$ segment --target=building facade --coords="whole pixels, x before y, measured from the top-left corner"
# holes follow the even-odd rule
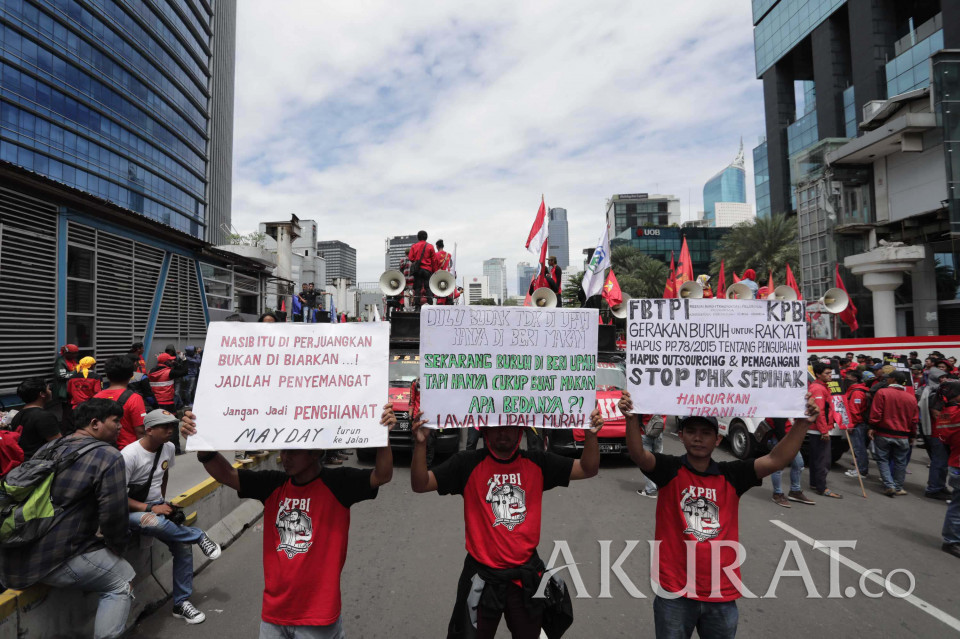
[[[801,254],[800,284],[805,297],[815,299],[833,284],[836,264],[858,310],[859,337],[873,336],[876,295],[858,275],[844,266],[849,257],[874,249],[881,239],[927,245],[926,258],[912,267],[924,282],[935,282],[936,268],[951,270],[955,261],[947,239],[956,207],[947,181],[951,174],[949,146],[950,89],[937,93],[937,59],[944,78],[951,63],[949,50],[960,48],[960,4],[951,0],[919,0],[913,3],[890,0],[763,0],[754,2],[754,28],[757,77],[763,81],[767,137],[755,150],[757,215],[781,212],[797,216]],[[945,283],[931,307],[930,294],[908,284],[896,287],[897,327],[904,334],[933,334],[954,323],[953,299],[942,299],[950,293]],[[889,290],[881,291],[880,297],[893,300]]]
[[[527,262],[521,262],[517,264],[517,287],[516,291],[518,295],[522,297],[526,295],[533,277],[537,274],[538,267]]]
[[[489,296],[495,299],[500,305],[507,296],[507,281],[505,263],[505,258],[491,258],[483,262],[483,273],[487,280],[488,284]]]
[[[557,262],[561,269],[566,269],[569,265],[569,235],[567,217],[567,210],[563,208],[551,208],[548,212],[548,255],[552,255],[557,258]]]
[[[341,241],[333,240],[329,241],[319,241],[316,246],[317,252],[326,261],[326,285],[331,285],[334,278],[345,278],[355,283],[357,282],[356,271],[356,249]]]
[[[702,274],[712,274],[710,267],[712,256],[720,241],[732,229],[726,228],[699,227],[635,227],[631,229],[626,229],[611,240],[611,249],[621,246],[629,246],[637,249],[647,255],[669,265],[672,257],[679,259],[684,238],[686,238],[692,261],[695,276]]]
[[[628,229],[632,229],[641,226],[658,226],[662,227],[681,224],[681,211],[679,199],[672,195],[655,195],[644,193],[633,194],[615,194],[606,202],[606,217],[608,226],[612,231],[612,235],[618,235]]]
[[[479,277],[467,278],[464,293],[466,297],[466,303],[469,305],[478,305],[482,299],[487,299],[493,297],[489,289],[489,280],[487,276]]]
[[[703,218],[707,226],[716,226],[716,206],[717,202],[734,203],[746,203],[746,179],[743,144],[741,139],[739,151],[733,162],[707,181],[703,189],[703,195],[704,207]]]
[[[715,205],[715,214],[712,226],[719,228],[725,228],[733,226],[740,223],[749,222],[755,219],[753,208],[750,204],[745,203],[725,202],[717,202]]]
[[[400,262],[405,256],[407,249],[417,242],[417,235],[408,235],[406,236],[396,236],[389,238],[385,241],[385,270],[391,270],[398,269]]]

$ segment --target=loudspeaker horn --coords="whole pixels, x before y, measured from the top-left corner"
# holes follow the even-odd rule
[[[681,298],[698,299],[703,298],[703,287],[695,281],[686,281],[680,288],[677,296]]]
[[[740,282],[737,282],[728,287],[725,294],[727,299],[754,299],[754,295],[752,289],[746,285]]]
[[[381,290],[385,295],[392,296],[400,295],[404,290],[406,286],[406,277],[400,270],[387,270],[379,277],[379,286]]]
[[[769,295],[767,299],[783,301],[794,301],[798,299],[796,291],[792,288],[786,285],[781,285],[776,287],[771,295]]]
[[[428,284],[432,294],[436,297],[445,297],[453,293],[455,289],[456,280],[452,274],[447,271],[438,271],[430,277]]]
[[[624,293],[622,295],[623,299],[620,303],[613,306],[610,309],[614,317],[619,318],[626,318],[628,311],[628,303],[631,298],[628,294]]]
[[[837,288],[829,288],[820,299],[819,302],[825,306],[827,313],[836,314],[843,312],[849,305],[849,296],[843,289]]]
[[[549,287],[541,287],[536,289],[531,296],[531,302],[533,306],[543,308],[550,308],[557,307],[558,301],[556,294]]]

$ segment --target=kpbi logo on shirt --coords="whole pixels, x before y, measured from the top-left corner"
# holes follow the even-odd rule
[[[718,536],[721,529],[719,519],[719,508],[716,502],[716,489],[694,486],[690,486],[681,492],[680,507],[686,522],[686,528],[682,533],[694,535],[700,543]]]
[[[525,520],[526,512],[525,493],[521,486],[521,479],[519,473],[495,474],[488,480],[488,490],[485,500],[490,504],[495,520],[492,526],[503,525],[510,531]]]
[[[278,551],[284,551],[287,557],[291,559],[298,554],[306,552],[312,544],[312,520],[309,514],[311,498],[297,499],[285,498],[279,505],[275,524],[277,529],[280,542],[277,548]]]

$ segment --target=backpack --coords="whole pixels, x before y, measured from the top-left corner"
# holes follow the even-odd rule
[[[64,507],[53,503],[52,496],[53,484],[57,474],[69,467],[81,456],[92,450],[110,444],[97,440],[63,457],[55,457],[54,453],[61,448],[62,444],[55,444],[41,450],[32,458],[10,471],[0,483],[0,548],[6,549],[20,547],[34,542],[43,537],[56,521]]]

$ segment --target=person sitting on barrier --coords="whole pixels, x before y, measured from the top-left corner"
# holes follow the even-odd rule
[[[285,637],[315,637],[342,639],[340,576],[346,560],[350,521],[350,508],[356,503],[377,497],[379,487],[392,480],[393,462],[391,449],[389,445],[377,449],[374,469],[322,467],[323,450],[281,450],[280,457],[284,471],[255,471],[236,468],[218,452],[198,452],[197,458],[212,478],[238,492],[239,497],[256,499],[264,503],[263,552],[264,589],[259,639],[279,639]],[[185,438],[197,434],[195,414],[186,410],[180,426],[180,432]],[[391,404],[386,404],[379,422],[390,430],[397,424]]]
[[[197,624],[205,621],[205,614],[194,607],[188,598],[192,595],[193,569],[193,554],[190,545],[197,544],[204,555],[213,560],[221,556],[220,546],[212,540],[199,528],[184,526],[183,512],[164,501],[170,468],[175,464],[175,449],[170,437],[179,420],[170,411],[156,410],[148,414],[144,420],[145,436],[123,449],[122,454],[125,464],[128,490],[129,522],[131,531],[158,539],[167,545],[173,555],[173,616],[184,620],[189,624]]]
[[[57,588],[75,588],[100,594],[94,625],[94,639],[108,639],[120,636],[124,631],[133,597],[132,582],[136,572],[122,556],[129,537],[125,469],[121,454],[114,446],[124,410],[116,401],[103,398],[93,398],[79,405],[73,415],[78,429],[68,436],[48,442],[36,452],[35,459],[65,460],[77,453],[73,463],[64,463],[55,476],[50,493],[53,506],[63,509],[43,535],[23,545],[9,547],[0,542],[0,582],[7,587],[21,590],[39,582]],[[50,636],[75,636],[76,628],[63,628]],[[10,481],[14,472],[27,468],[28,461],[6,477]]]

